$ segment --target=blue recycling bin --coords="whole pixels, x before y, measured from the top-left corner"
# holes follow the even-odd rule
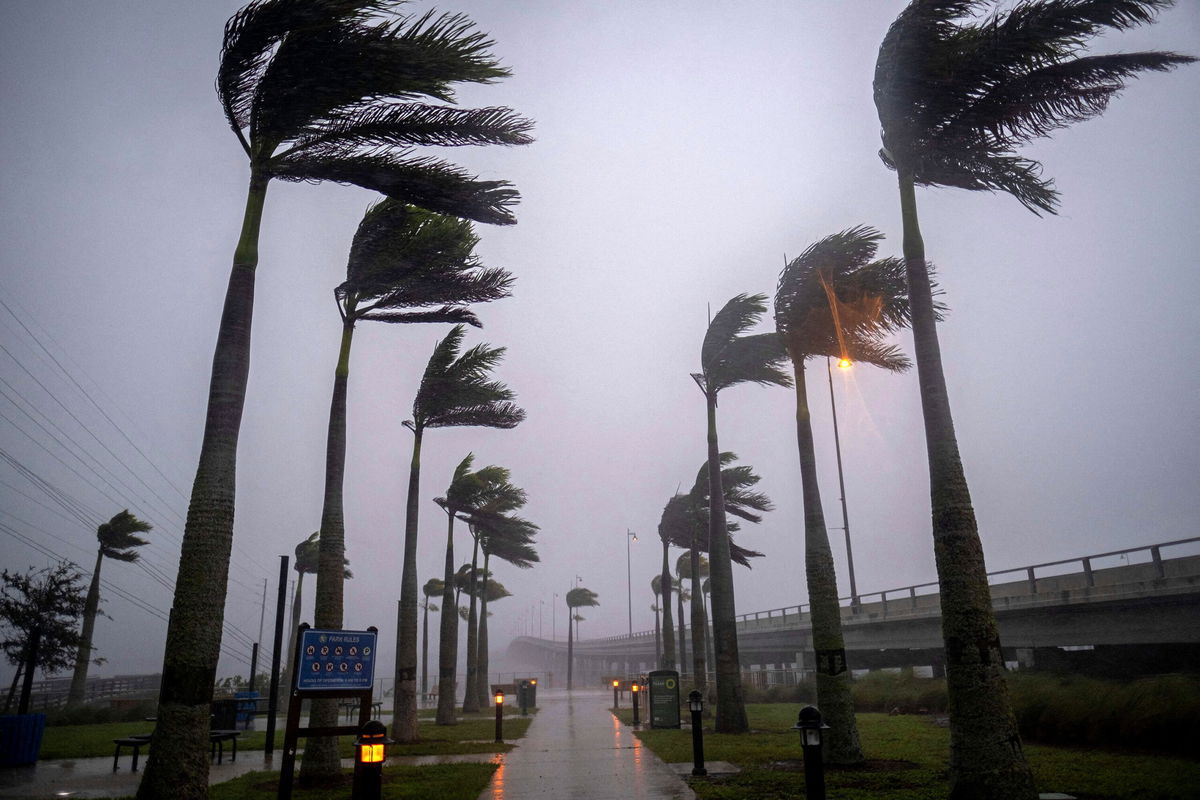
[[[45,726],[46,716],[42,713],[0,716],[0,766],[14,766],[30,764],[37,761]]]

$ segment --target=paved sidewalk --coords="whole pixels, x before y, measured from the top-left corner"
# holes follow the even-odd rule
[[[690,800],[696,796],[679,776],[636,738],[629,727],[621,724],[609,711],[612,695],[607,690],[567,691],[543,691],[538,692],[539,708],[525,737],[517,741],[517,747],[503,757],[490,785],[480,796],[479,800]]]

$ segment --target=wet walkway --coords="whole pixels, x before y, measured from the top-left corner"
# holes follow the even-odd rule
[[[609,711],[612,695],[607,690],[583,691],[539,691],[539,709],[525,737],[518,742],[518,747],[504,756],[491,784],[480,796],[480,800],[692,800],[696,796],[679,776],[639,741],[628,727],[620,723]]]

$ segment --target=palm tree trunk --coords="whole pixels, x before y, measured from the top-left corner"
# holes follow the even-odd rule
[[[733,578],[725,511],[716,422],[716,395],[706,392],[708,425],[707,441],[710,502],[709,537],[710,582],[712,594],[717,704],[715,730],[722,733],[742,733],[748,731],[741,678],[736,626]]]
[[[567,688],[569,691],[573,689],[573,647],[574,639],[573,610],[569,602],[567,606],[568,612],[568,643],[567,666]]]
[[[796,400],[796,425],[804,510],[805,562],[813,643],[817,658],[816,684],[818,704],[824,721],[831,726],[823,741],[823,755],[830,763],[841,765],[859,764],[864,760],[858,734],[851,690],[851,674],[846,660],[834,564],[826,528],[819,489],[809,403],[807,397],[803,355],[794,355],[793,365]]]
[[[662,658],[659,665],[659,669],[675,669],[676,664],[675,653],[675,641],[671,607],[671,596],[672,580],[669,567],[668,542],[663,540],[663,552],[660,585],[662,600],[661,604],[663,617],[662,631],[663,641],[663,649]]]
[[[186,521],[164,655],[163,674],[151,749],[137,794],[140,800],[170,797],[176,800],[201,800],[207,797],[208,787],[210,705],[219,655],[233,531],[237,446],[248,378],[255,275],[262,213],[269,177],[252,168],[242,228],[233,263],[214,354],[204,434]]]
[[[343,491],[346,451],[347,400],[349,363],[354,327],[352,318],[347,316],[343,329],[328,422],[325,484],[320,531],[315,595],[314,628],[337,630],[342,628],[345,566]],[[331,779],[341,774],[337,737],[324,736],[307,738],[300,770],[301,781]],[[338,703],[336,699],[318,699],[311,702],[309,724],[313,727],[335,727],[338,723]]]
[[[397,640],[394,699],[395,710],[392,736],[400,743],[412,743],[419,740],[416,694],[416,680],[417,658],[416,650],[417,628],[417,553],[420,480],[420,458],[423,430],[417,427],[414,431],[414,439],[407,498],[405,534]]]
[[[677,642],[678,646],[678,661],[680,672],[685,673],[688,667],[687,646],[687,630],[684,622],[683,603],[683,580],[681,576],[677,576],[676,599],[677,610],[678,630]]]
[[[454,513],[452,509],[448,511],[447,540],[444,567],[444,584],[440,616],[438,696],[436,725],[456,725],[455,702],[458,634],[457,625],[458,619],[454,588],[454,550],[453,543]]]
[[[703,606],[705,634],[705,644],[707,656],[707,663],[705,667],[715,665],[715,659],[713,647],[713,639],[710,614],[707,603]],[[706,668],[705,681],[707,686],[707,670]]]
[[[91,658],[92,644],[95,620],[98,610],[100,573],[104,555],[102,545],[98,552],[96,562],[86,598],[79,645],[77,652],[67,705],[71,707],[83,704],[86,698],[86,682]]]
[[[951,737],[950,797],[956,800],[1022,800],[1037,796],[1023,751],[1004,676],[1004,663],[987,578],[981,542],[957,443],[941,360],[929,274],[918,219],[912,174],[901,171],[899,181],[904,236],[903,246],[908,278],[914,343],[928,453],[935,560],[939,578]]]
[[[475,713],[480,710],[478,686],[477,658],[478,646],[478,618],[477,597],[478,593],[477,568],[479,541],[476,537],[474,542],[470,575],[469,610],[468,614],[466,656],[467,677],[463,708],[463,713]]]
[[[423,611],[422,620],[422,650],[421,673],[421,699],[428,693],[428,625],[429,599],[427,596],[422,606]]]
[[[692,577],[691,584],[690,617],[692,637],[693,685],[703,693],[706,687],[705,628],[700,581],[698,577],[700,572],[700,556],[694,541],[690,550],[690,568]]]
[[[489,705],[490,685],[488,681],[488,670],[489,662],[488,658],[487,593],[488,573],[490,554],[485,551],[484,557],[478,629],[476,682],[477,686],[477,702],[480,708],[485,708]]]
[[[656,594],[656,602],[653,609],[655,617],[655,662],[656,667],[662,665],[662,645],[659,602],[660,598]]]

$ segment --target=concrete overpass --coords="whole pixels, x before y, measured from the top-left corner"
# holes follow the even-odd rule
[[[1132,675],[1193,668],[1200,662],[1200,555],[1178,555],[1200,550],[1200,537],[991,572],[989,582],[1005,657],[1012,667],[1062,669],[1113,675]],[[842,598],[842,622],[849,665],[855,670],[915,666],[941,672],[942,644],[939,589],[934,582],[862,594],[858,603]],[[739,649],[744,669],[762,682],[793,681],[812,672],[815,666],[807,604],[742,614],[738,618]],[[625,671],[627,658],[632,673],[654,669],[655,639],[653,630],[579,642],[575,644],[576,672],[585,683]],[[509,647],[509,657],[533,667],[566,675],[566,642],[519,636]]]

